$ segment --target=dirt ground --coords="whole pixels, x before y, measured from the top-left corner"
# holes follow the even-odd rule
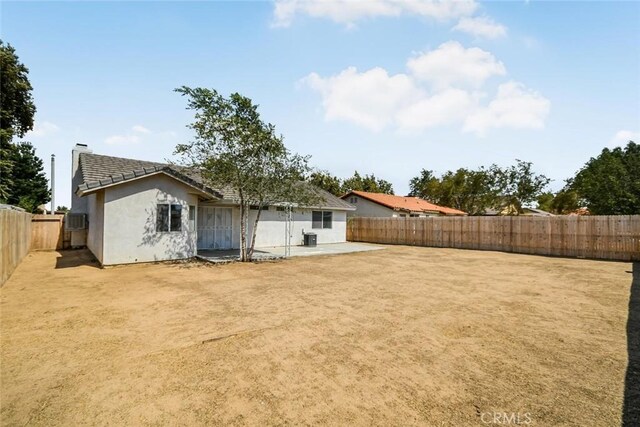
[[[497,425],[518,422],[522,425],[620,426],[627,364],[627,326],[632,264],[564,259],[503,253],[396,246],[377,251],[252,264],[147,264],[98,269],[86,251],[30,253],[0,291],[1,327],[1,425],[154,424],[310,425],[315,424],[398,425]]]

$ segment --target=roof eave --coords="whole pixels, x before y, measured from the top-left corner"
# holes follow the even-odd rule
[[[196,190],[198,194],[212,200],[220,200],[224,197],[218,193],[205,188],[202,188],[198,185],[188,181],[192,181],[188,178],[184,178],[180,174],[168,168],[163,168],[150,173],[136,174],[136,170],[126,174],[133,174],[134,176],[130,178],[125,178],[124,174],[119,176],[110,177],[110,182],[102,183],[105,179],[98,181],[98,185],[94,186],[89,186],[90,183],[84,183],[78,186],[74,193],[80,197],[83,197],[104,189],[150,177],[161,174],[168,176]]]

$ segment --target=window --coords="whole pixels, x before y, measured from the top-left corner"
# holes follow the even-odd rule
[[[421,215],[417,214],[410,214],[410,217],[418,217]]]
[[[181,231],[182,219],[182,206],[175,204],[157,204],[156,232],[176,231],[177,232]]]
[[[312,211],[312,229],[332,229],[332,211]]]
[[[179,205],[172,204],[171,207],[170,230],[173,231],[181,231],[181,227],[182,223],[181,219],[182,207],[183,206]]]
[[[406,214],[400,214],[400,217],[406,217]]]
[[[188,209],[189,209],[188,213],[189,217],[189,227],[191,231],[195,231],[196,229],[196,224],[195,220],[196,216],[196,207],[193,205],[189,205]]]
[[[357,197],[351,197],[350,199],[350,203],[354,204],[357,203],[358,199]]]
[[[260,206],[258,205],[250,205],[250,210],[258,210],[267,211],[269,210],[269,206],[267,205],[262,206],[262,207],[260,210]]]

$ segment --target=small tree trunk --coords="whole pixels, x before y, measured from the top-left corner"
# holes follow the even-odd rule
[[[261,205],[260,205],[254,222],[251,239],[250,243],[250,247],[248,253],[248,259],[251,260],[253,255],[255,244],[255,239],[256,239],[258,223],[261,215],[262,207]]]

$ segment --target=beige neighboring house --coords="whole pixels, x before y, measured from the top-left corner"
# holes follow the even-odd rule
[[[206,186],[199,177],[178,166],[152,162],[93,154],[85,145],[77,144],[72,152],[72,201],[71,214],[67,221],[72,229],[72,246],[87,246],[102,265],[181,259],[193,257],[201,250],[226,250],[240,248],[240,210],[237,196],[227,189],[216,189]],[[323,201],[320,206],[295,208],[290,223],[293,245],[302,244],[304,233],[316,232],[318,244],[346,242],[346,213],[355,209],[352,205],[318,188]],[[284,206],[268,206],[262,212],[256,238],[256,247],[276,247],[285,245],[287,216]],[[257,210],[251,210],[249,217],[250,225],[256,219]]]
[[[418,197],[389,195],[389,194],[365,192],[363,191],[352,191],[342,196],[342,199],[355,206],[355,210],[348,213],[348,217],[418,217],[441,216],[460,216],[467,215],[465,212],[452,208],[436,205]]]

